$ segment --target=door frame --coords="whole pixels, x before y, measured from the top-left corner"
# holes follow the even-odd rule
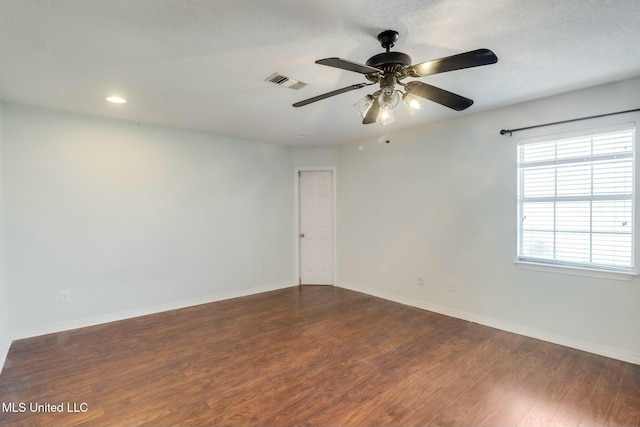
[[[333,222],[332,233],[333,242],[332,277],[332,282],[330,285],[335,286],[337,282],[337,217],[336,212],[337,190],[336,166],[326,166],[324,167],[295,167],[294,178],[294,237],[294,284],[301,285],[300,264],[300,246],[299,242],[300,226],[300,203],[299,199],[300,183],[300,172],[332,171],[332,209]]]

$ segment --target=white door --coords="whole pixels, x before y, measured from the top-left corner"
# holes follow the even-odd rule
[[[301,171],[299,178],[299,225],[300,230],[299,241],[300,265],[300,276],[301,284],[320,285],[333,285],[333,171]]]

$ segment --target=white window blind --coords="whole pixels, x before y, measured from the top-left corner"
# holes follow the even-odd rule
[[[518,225],[517,260],[522,261],[621,271],[633,271],[634,237],[634,124],[593,131],[586,134],[520,141],[517,150],[517,169]]]

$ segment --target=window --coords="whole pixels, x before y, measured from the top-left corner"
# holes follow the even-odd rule
[[[629,272],[633,272],[634,244],[634,157],[635,149],[634,124],[629,124],[610,128],[593,130],[576,134],[565,134],[541,138],[520,140],[517,149],[517,177],[518,227],[517,260],[521,261],[566,266]]]

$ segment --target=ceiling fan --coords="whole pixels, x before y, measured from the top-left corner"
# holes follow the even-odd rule
[[[419,96],[458,111],[464,110],[473,104],[473,100],[419,81],[402,82],[407,78],[416,78],[456,70],[492,64],[498,61],[497,57],[490,49],[480,49],[412,65],[411,57],[405,53],[389,51],[397,41],[400,34],[393,30],[385,30],[378,35],[378,40],[386,51],[371,57],[363,64],[335,57],[314,61],[318,64],[334,67],[363,74],[370,83],[359,83],[339,89],[295,103],[293,107],[301,107],[330,97],[376,84],[381,88],[353,105],[362,115],[364,124],[375,123],[386,124],[394,121],[390,110],[400,103],[401,98],[411,114],[420,109]],[[397,90],[396,86],[402,87],[405,91]]]

